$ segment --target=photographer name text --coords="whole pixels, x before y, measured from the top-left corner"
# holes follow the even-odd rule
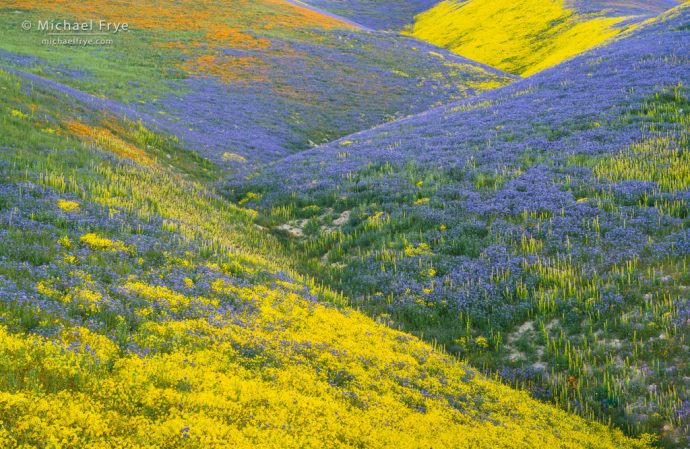
[[[64,32],[90,32],[109,33],[116,34],[130,31],[129,23],[125,22],[112,22],[104,20],[90,20],[78,22],[73,22],[65,20],[38,20],[35,25],[35,29],[38,31],[63,33]],[[23,24],[24,29],[31,29],[31,24]]]

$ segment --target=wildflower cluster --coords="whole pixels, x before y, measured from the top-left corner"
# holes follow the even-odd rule
[[[128,17],[141,34],[121,37],[126,48],[85,49],[77,59],[65,49],[36,52],[15,29],[0,44],[0,198],[0,447],[157,447],[166,448],[250,447],[649,448],[657,438],[667,447],[687,446],[690,361],[686,336],[690,327],[690,202],[690,90],[690,6],[679,7],[595,50],[522,80],[421,42],[388,33],[365,32],[356,25],[285,0],[231,1],[54,2],[37,7],[33,1],[13,0],[0,22],[41,15]],[[548,66],[617,33],[625,22],[616,11],[591,15],[580,3],[545,2],[543,17],[522,18],[551,41],[531,54]],[[418,25],[438,8],[481,18],[495,1],[440,2]],[[406,13],[429,7],[425,2],[394,2],[388,23],[398,23]],[[524,74],[544,67],[518,53],[513,69]],[[514,6],[534,11],[535,2],[519,0]],[[425,112],[369,129],[372,125],[421,111]],[[307,151],[309,147],[366,128],[357,133]],[[361,11],[363,3],[347,2],[348,11]]]
[[[624,31],[656,15],[662,10],[676,6],[677,2],[659,2],[654,6],[641,2],[570,2],[560,0],[518,0],[508,3],[498,0],[472,0],[465,2],[457,0],[444,0],[417,16],[410,30],[412,35],[470,58],[513,73],[528,76],[550,67],[602,43]]]
[[[252,211],[232,205],[202,185],[176,172],[181,167],[138,164],[99,147],[108,143],[82,142],[68,133],[46,133],[41,130],[58,115],[63,118],[77,112],[58,95],[35,89],[26,91],[18,77],[0,71],[1,105],[37,102],[44,108],[40,117],[32,121],[15,117],[0,133],[0,158],[0,445],[7,448],[34,447],[95,448],[118,447],[391,447],[557,447],[646,448],[647,444],[542,403],[487,378],[417,338],[393,330],[345,306],[343,297],[289,271],[276,240],[256,227]],[[429,248],[415,244],[413,253],[428,253]],[[477,346],[489,344],[477,338]]]
[[[338,141],[291,157],[251,174],[251,180],[228,180],[225,190],[230,198],[242,198],[245,191],[262,192],[262,197],[244,205],[259,208],[262,225],[270,227],[307,217],[302,211],[315,205],[322,212],[309,218],[320,232],[285,238],[283,244],[290,254],[299,254],[313,275],[344,291],[355,304],[386,322],[432,340],[491,373],[532,373],[528,379],[507,378],[514,385],[523,385],[584,416],[616,424],[634,434],[658,432],[666,445],[685,444],[688,428],[677,412],[688,398],[687,317],[689,238],[688,126],[690,117],[688,49],[690,11],[686,5],[608,45],[504,88],[348,137],[346,147]]]
[[[0,22],[9,31],[0,47],[0,61],[27,79],[72,96],[93,109],[141,120],[149,128],[175,135],[184,145],[219,165],[230,168],[267,162],[369,127],[506,84],[514,77],[419,41],[395,34],[367,32],[340,20],[288,1],[169,1],[145,0],[134,4],[99,1],[86,3],[60,1],[38,5],[34,1],[12,0],[12,10],[0,12]],[[21,10],[25,20],[35,20],[56,14],[79,21],[97,17],[121,20],[126,17],[132,31],[118,36],[113,46],[80,49],[81,58],[74,58],[70,48],[35,49],[35,45],[17,25],[14,10]],[[157,159],[136,146],[129,145],[109,126],[77,120],[70,124],[70,132],[113,153],[149,166]],[[28,112],[13,106],[6,113],[17,118],[28,117]],[[172,155],[164,152],[162,161]]]

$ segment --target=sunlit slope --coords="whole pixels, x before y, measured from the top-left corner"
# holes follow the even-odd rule
[[[597,10],[584,13],[562,0],[517,0],[513,1],[495,0],[447,0],[418,15],[410,33],[421,39],[449,49],[464,56],[507,71],[524,76],[531,75],[600,44],[624,30],[620,24],[640,11],[622,8],[620,1],[613,5],[604,5],[600,1]]]
[[[342,305],[344,299],[280,269],[281,259],[269,256],[276,241],[253,225],[254,211],[228,203],[194,181],[198,157],[138,124],[92,113],[75,103],[3,71],[0,75],[0,320],[0,445],[4,448],[54,447],[71,448],[371,447],[638,448],[646,446],[600,425],[589,423],[487,379],[417,339],[392,330]]]
[[[408,38],[363,32],[349,24],[283,0],[237,0],[109,2],[42,2],[11,0],[0,11],[3,38],[0,42],[0,60],[4,64],[128,106],[158,119],[166,130],[175,128],[176,136],[200,154],[218,164],[233,166],[273,160],[347,134],[507,83],[510,78],[468,60]],[[37,30],[38,21],[47,19],[125,21],[132,31],[109,36],[112,45],[77,46],[41,44],[48,35]],[[33,25],[29,32],[20,28],[24,20]]]
[[[280,237],[287,252],[302,262],[303,268],[347,293],[352,302],[379,319],[416,333],[517,385],[526,386],[535,396],[561,404],[563,408],[619,426],[632,434],[657,433],[666,447],[686,448],[690,442],[690,359],[687,348],[690,331],[690,174],[690,58],[690,8],[670,12],[617,40],[506,87],[369,130],[288,158],[247,178],[229,180],[227,195],[259,210],[258,222]]]

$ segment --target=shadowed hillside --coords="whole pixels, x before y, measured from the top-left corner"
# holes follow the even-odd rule
[[[439,1],[435,0],[393,0],[389,1],[367,0],[306,0],[306,3],[331,11],[342,16],[350,18],[359,23],[378,30],[400,30],[405,26],[413,22],[415,16],[420,13],[433,7]]]
[[[690,8],[684,6],[600,49],[495,91],[357,134],[279,162],[245,180],[230,181],[227,194],[261,209],[259,223],[281,237],[290,254],[301,254],[301,267],[347,293],[355,303],[382,321],[415,332],[513,383],[585,416],[613,422],[631,433],[658,432],[666,444],[683,446],[689,427],[688,292],[689,192],[688,162]]]

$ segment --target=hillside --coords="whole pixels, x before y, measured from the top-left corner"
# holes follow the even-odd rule
[[[150,127],[173,134],[204,157],[226,167],[270,161],[344,135],[505,84],[511,77],[427,44],[404,37],[362,31],[352,25],[283,0],[239,1],[213,1],[75,2],[66,1],[42,2],[11,0],[0,9],[0,27],[3,31],[0,54],[2,65],[63,84],[66,93],[70,88],[121,104],[130,111],[128,115],[142,118]],[[39,20],[126,20],[132,31],[108,36],[112,44],[87,46],[43,45],[42,40],[50,36],[37,30]],[[26,32],[20,25],[25,20],[34,27]]]
[[[653,17],[683,2],[664,0],[636,2],[600,1],[595,2],[583,1],[567,2],[563,0],[518,0],[507,2],[500,0],[444,0],[417,16],[409,31],[411,35],[420,39],[451,50],[466,57],[521,76],[528,76],[550,67],[600,44],[643,21]]]
[[[346,307],[344,299],[289,271],[276,251],[277,243],[253,224],[257,212],[225,201],[194,178],[205,174],[199,158],[172,140],[114,115],[95,117],[89,106],[3,70],[0,77],[0,293],[0,441],[2,448],[53,447],[69,448],[134,447],[140,448],[285,447],[557,447],[640,448],[646,446],[602,425],[589,423],[497,383],[418,339],[388,328]]]
[[[260,210],[258,222],[281,239],[288,254],[299,255],[301,269],[345,292],[361,309],[394,327],[414,332],[513,384],[589,418],[610,422],[633,434],[652,432],[661,435],[665,445],[683,447],[688,444],[690,395],[688,350],[689,226],[688,126],[690,122],[690,8],[684,5],[602,47],[506,87],[350,136],[275,163],[245,179],[227,181],[226,195]]]
[[[618,1],[232,0],[52,1],[6,0],[0,8],[0,340],[0,449],[186,448],[648,448],[681,449],[690,446],[690,66],[690,4],[671,0]],[[63,29],[93,20],[119,26],[102,33]]]
[[[416,15],[433,7],[439,1],[435,0],[394,0],[388,1],[366,0],[306,0],[305,3],[327,10],[339,15],[350,18],[356,22],[377,30],[400,30],[413,21]]]

